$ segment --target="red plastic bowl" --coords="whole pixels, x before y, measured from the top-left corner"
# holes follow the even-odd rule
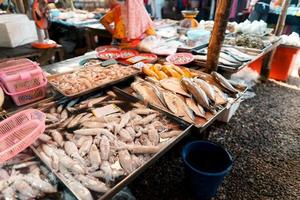
[[[166,61],[176,65],[183,65],[191,63],[194,59],[193,55],[190,53],[178,53],[171,55],[166,58]]]
[[[121,55],[119,50],[109,50],[102,52],[98,52],[97,55],[98,58],[102,60],[105,60],[116,59],[120,58]]]
[[[121,59],[127,59],[138,55],[139,53],[139,52],[135,50],[125,49],[126,50],[121,50],[120,55],[121,53],[120,58]]]

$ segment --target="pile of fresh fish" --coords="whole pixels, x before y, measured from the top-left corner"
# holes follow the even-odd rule
[[[235,88],[221,75],[213,71],[212,75],[203,73],[199,73],[198,77],[192,78],[187,78],[185,77],[181,79],[171,78],[166,78],[158,81],[152,77],[147,77],[144,79],[139,78],[130,85],[133,90],[133,94],[144,101],[163,109],[169,111],[188,122],[196,123],[200,119],[198,118],[207,119],[226,103],[229,101],[229,95],[240,93],[236,88]]]
[[[26,150],[12,159],[8,161],[0,167],[0,199],[11,200],[18,199],[23,200],[40,198],[46,195],[57,195],[57,189],[56,187],[57,181],[54,175],[48,171],[48,169],[41,165],[39,161],[36,161],[35,157]]]
[[[235,48],[231,47],[222,47],[220,54],[219,60],[219,64],[227,66],[233,66],[231,67],[239,66],[255,58],[255,56],[247,54]],[[203,48],[205,49],[202,49],[197,52],[200,55],[195,55],[194,57],[195,61],[206,62],[207,58],[207,52],[208,52],[207,48]]]
[[[53,85],[60,91],[68,95],[74,95],[81,92],[112,82],[138,73],[138,70],[130,66],[121,66],[117,64],[115,65],[111,65],[107,67],[96,67],[92,65],[87,66],[75,71],[58,75],[48,77],[48,81]]]
[[[42,160],[58,174],[76,194],[80,198],[86,200],[93,199],[92,193],[99,197],[106,192],[120,180],[134,171],[150,159],[152,155],[159,151],[181,133],[180,127],[167,119],[158,112],[137,103],[127,103],[117,98],[115,93],[109,92],[107,96],[102,96],[89,99],[73,105],[67,102],[67,103],[52,107],[46,114],[47,126],[45,133],[40,136],[39,141],[35,144]]]

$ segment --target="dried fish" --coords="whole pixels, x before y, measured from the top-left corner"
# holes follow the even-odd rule
[[[205,112],[203,108],[199,105],[198,106],[192,98],[186,98],[186,103],[189,108],[198,116],[205,118],[206,116],[205,117]]]
[[[182,83],[186,89],[190,92],[199,104],[209,110],[211,109],[208,98],[204,91],[198,86],[192,82],[192,80],[187,78],[183,78],[182,81]]]
[[[177,115],[180,116],[184,117],[187,120],[192,121],[190,120],[194,121],[195,118],[192,112],[182,99],[178,96],[177,95],[170,92],[165,91],[164,93],[163,91],[163,96],[166,102],[168,107],[171,111],[172,112]]]
[[[204,81],[200,79],[194,79],[194,82],[201,87],[201,88],[212,101],[215,101],[216,96],[215,95],[215,91],[211,85]]]
[[[153,90],[153,89],[148,86],[144,85],[140,82],[135,82],[131,84],[132,89],[139,95],[143,98],[143,100],[150,103],[154,105],[156,105],[162,108],[164,108],[163,104],[162,103]]]
[[[167,90],[168,90],[175,93],[180,94],[187,97],[190,97],[191,95],[187,93],[181,85],[180,80],[179,80],[176,78],[166,78],[168,79],[163,79],[159,81],[161,86]]]
[[[224,87],[228,90],[234,93],[239,93],[239,91],[234,88],[228,81],[227,79],[226,79],[220,74],[216,72],[213,72],[211,73],[214,78]]]

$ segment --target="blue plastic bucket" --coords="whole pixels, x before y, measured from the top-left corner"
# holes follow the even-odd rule
[[[218,188],[221,183],[226,175],[231,170],[233,162],[232,158],[228,151],[222,147],[214,143],[206,141],[198,141],[187,144],[183,149],[182,155],[186,168],[187,173],[191,186],[192,191],[197,199],[205,200],[215,196]]]

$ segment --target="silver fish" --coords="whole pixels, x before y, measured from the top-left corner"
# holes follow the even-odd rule
[[[234,88],[228,81],[226,78],[225,78],[220,74],[216,72],[212,72],[211,75],[224,87],[228,90],[234,93],[239,93],[239,91]]]
[[[183,78],[182,81],[182,83],[186,88],[193,96],[198,103],[202,106],[209,110],[211,109],[210,105],[209,104],[209,100],[205,92],[197,85],[192,82],[191,79],[185,78]]]
[[[206,81],[199,79],[194,79],[194,82],[200,86],[201,88],[211,100],[215,101],[216,95],[215,97],[215,92],[211,85],[206,82]]]

